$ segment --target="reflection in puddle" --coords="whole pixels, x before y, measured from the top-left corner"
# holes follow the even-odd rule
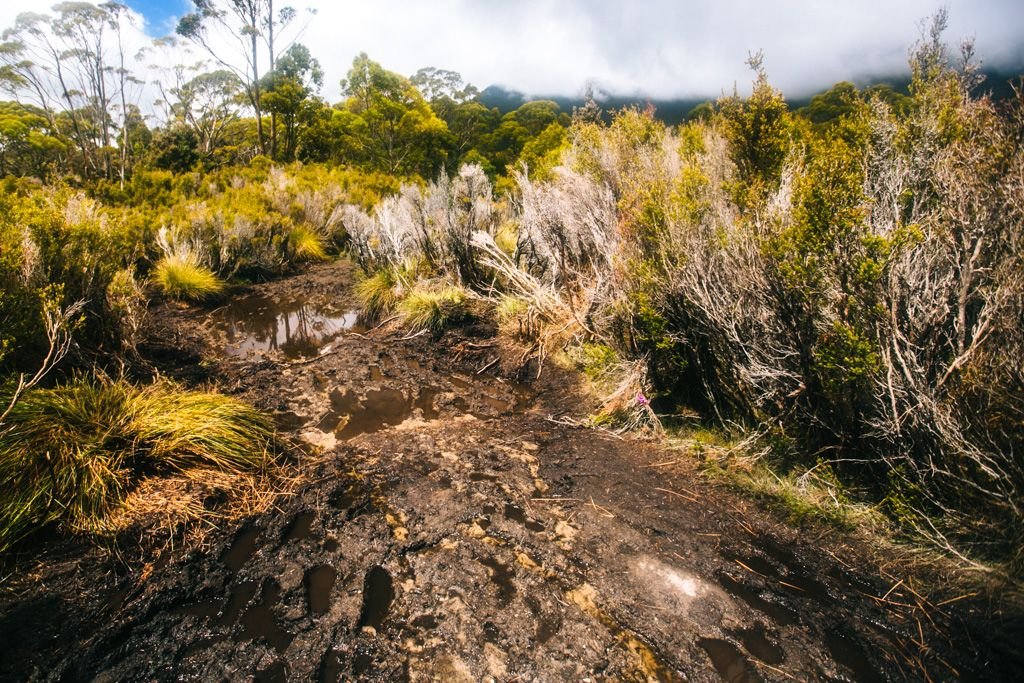
[[[313,305],[302,299],[284,302],[258,295],[251,295],[235,299],[212,313],[215,326],[225,334],[228,342],[228,353],[242,357],[252,352],[279,350],[287,357],[292,358],[315,356],[330,341],[343,331],[365,332],[366,328],[359,323],[358,311],[336,309],[326,305]]]
[[[330,396],[332,410],[317,424],[321,430],[334,430],[338,439],[347,440],[359,435],[379,431],[385,428],[398,425],[412,417],[415,411],[419,410],[424,420],[435,420],[441,415],[435,406],[435,400],[440,392],[432,387],[422,387],[415,398],[408,397],[402,391],[386,388],[368,390],[363,395],[351,390],[333,391]]]

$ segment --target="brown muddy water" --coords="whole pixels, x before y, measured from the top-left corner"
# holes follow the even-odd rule
[[[255,352],[279,351],[287,358],[314,357],[329,343],[345,331],[365,332],[366,328],[360,321],[359,310],[337,306],[321,301],[311,301],[303,297],[292,300],[281,300],[265,295],[251,294],[236,298],[211,313],[211,322],[227,339],[226,353],[237,356],[247,356]]]

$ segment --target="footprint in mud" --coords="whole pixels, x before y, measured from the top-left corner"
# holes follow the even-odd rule
[[[340,652],[330,648],[324,655],[321,660],[317,678],[318,683],[338,683],[341,679],[342,674],[344,670],[342,665]]]
[[[331,602],[330,595],[337,576],[337,571],[333,567],[322,565],[306,570],[305,581],[307,592],[307,604],[310,612],[315,615],[326,614],[329,610]]]
[[[853,674],[853,679],[858,683],[881,683],[884,679],[870,663],[864,649],[857,640],[855,634],[841,627],[838,627],[826,633],[825,644],[834,661],[850,670]]]
[[[738,638],[748,652],[759,660],[770,665],[779,665],[785,660],[785,651],[770,638],[765,628],[759,624],[749,628],[732,631],[731,635]]]
[[[280,597],[281,589],[280,585],[272,579],[266,579],[263,585],[262,598],[259,603],[252,606],[242,615],[241,622],[243,629],[243,638],[253,640],[263,640],[273,647],[277,652],[282,654],[286,651],[293,640],[294,636],[280,627],[275,620],[272,609],[277,603]]]
[[[234,624],[243,610],[255,596],[259,586],[255,581],[248,581],[240,584],[230,591],[229,597],[220,618],[215,621],[214,625],[220,627],[228,627]]]
[[[239,532],[231,546],[222,558],[229,570],[233,573],[237,573],[244,565],[255,553],[257,549],[256,544],[256,540],[262,530],[258,527],[252,527]]]
[[[537,521],[527,518],[526,514],[524,509],[511,503],[506,503],[504,507],[504,518],[520,523],[531,531],[537,532],[541,532],[545,530],[544,525]]]
[[[698,641],[699,645],[708,653],[714,667],[724,681],[728,683],[759,683],[763,680],[754,667],[738,648],[729,641],[712,638],[703,638]]]
[[[368,572],[364,580],[363,602],[357,628],[371,627],[378,632],[389,611],[395,596],[392,577],[386,569],[378,565],[371,568]]]
[[[512,581],[514,575],[514,571],[494,558],[486,557],[479,558],[479,562],[489,569],[491,579],[497,588],[498,600],[500,605],[504,607],[508,605],[516,593],[516,588]]]
[[[776,623],[782,626],[792,625],[798,622],[798,615],[794,611],[783,605],[763,597],[758,590],[720,570],[715,573],[716,578],[721,586],[731,595],[742,600],[751,607],[767,615]]]
[[[283,545],[292,541],[302,540],[313,536],[312,525],[315,518],[315,513],[311,511],[305,511],[295,516],[286,528],[282,535],[281,544]]]

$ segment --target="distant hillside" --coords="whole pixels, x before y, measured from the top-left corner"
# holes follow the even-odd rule
[[[646,108],[649,104],[654,106],[656,117],[668,124],[675,125],[685,120],[687,113],[700,103],[705,102],[708,98],[664,100],[639,97],[607,96],[602,95],[595,98],[601,108],[607,112],[631,106]],[[520,92],[506,89],[500,86],[492,85],[483,90],[480,95],[480,100],[486,107],[496,107],[503,113],[514,110],[531,100],[550,100],[556,102],[563,111],[571,113],[574,108],[583,106],[586,101],[584,97],[554,96],[542,96],[530,97]]]
[[[594,97],[605,112],[632,106],[643,108],[653,104],[656,117],[667,124],[675,125],[685,120],[694,107],[704,102],[716,100],[718,96],[703,98],[665,99],[603,95]],[[575,107],[581,107],[586,103],[583,96],[532,96],[497,85],[491,85],[483,90],[478,98],[486,107],[494,107],[503,113],[515,110],[530,100],[550,100],[556,102],[563,111],[571,113]],[[990,92],[997,99],[1004,99],[1013,96],[1013,84],[1021,82],[1022,74],[995,70],[984,70],[985,80],[979,90]],[[854,81],[860,89],[876,85],[887,85],[906,95],[910,81],[909,75],[900,74],[861,79]],[[806,96],[786,99],[792,110],[808,105],[815,93]]]

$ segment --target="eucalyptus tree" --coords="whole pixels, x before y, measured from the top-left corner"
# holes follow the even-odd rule
[[[172,109],[176,121],[193,130],[199,142],[199,151],[204,156],[210,156],[223,140],[226,131],[240,116],[239,102],[242,95],[243,85],[232,72],[224,69],[201,73],[174,90],[177,100]]]
[[[264,77],[264,98],[267,110],[272,114],[273,135],[276,140],[279,120],[282,134],[282,150],[275,144],[274,157],[289,161],[294,161],[301,127],[310,122],[316,111],[324,106],[315,96],[323,82],[323,73],[319,63],[304,45],[296,42],[277,60],[275,68]]]
[[[295,42],[297,32],[292,32],[283,41],[280,36],[294,21],[297,16],[296,10],[289,6],[275,8],[273,0],[193,0],[196,10],[182,18],[177,27],[177,33],[201,46],[223,68],[235,74],[243,84],[245,95],[255,114],[260,153],[268,153],[268,140],[262,120],[264,112],[262,76],[267,72],[275,69],[277,59]],[[272,124],[270,139],[270,153],[276,146],[276,135]]]
[[[133,15],[120,3],[61,2],[53,7],[54,16],[26,12],[18,16],[13,27],[4,31],[0,45],[0,85],[19,100],[25,100],[41,109],[53,132],[67,135],[73,142],[80,160],[80,171],[91,176],[113,177],[115,145],[120,148],[117,153],[117,173],[123,179],[130,161],[127,119],[137,107],[141,84],[129,65],[126,32]],[[120,111],[120,124],[111,115]]]
[[[355,156],[372,167],[389,174],[406,174],[417,173],[428,176],[438,171],[444,159],[448,135],[447,126],[434,112],[410,80],[384,68],[362,52],[354,60],[346,79],[341,82],[343,94],[347,96],[340,113],[345,139],[349,141]]]

